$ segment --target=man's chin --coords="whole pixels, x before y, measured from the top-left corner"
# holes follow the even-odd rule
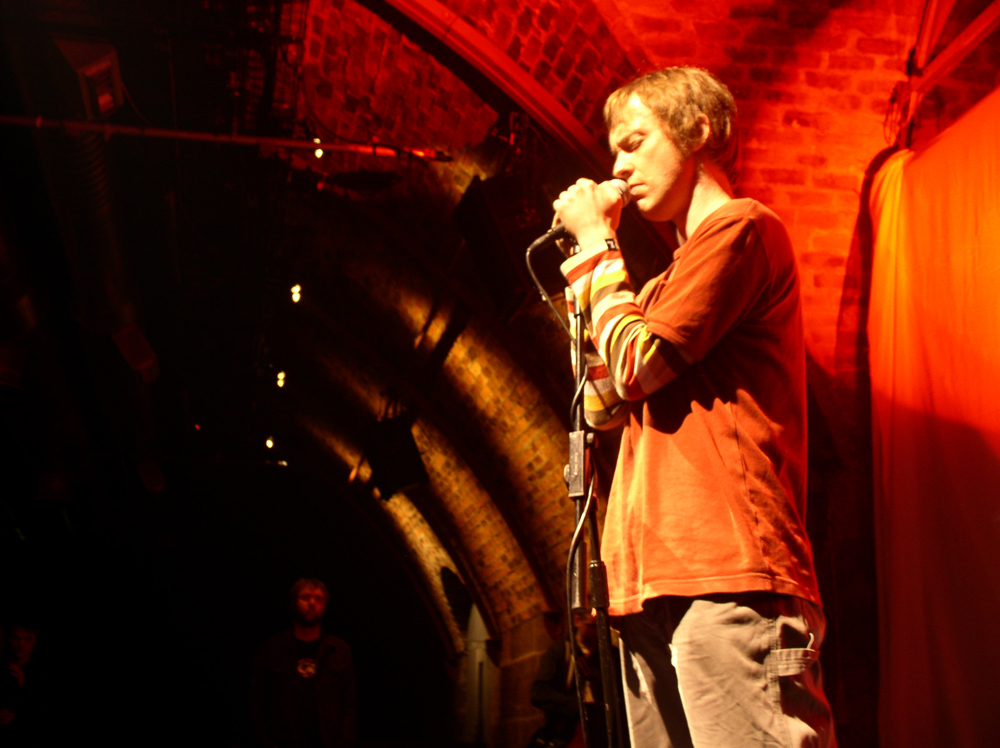
[[[634,204],[642,217],[648,221],[661,222],[670,219],[661,217],[666,212],[660,203],[651,198],[645,196],[634,201]]]
[[[671,221],[673,217],[670,210],[661,202],[656,202],[650,199],[636,203],[636,206],[643,218],[652,222],[661,223]]]

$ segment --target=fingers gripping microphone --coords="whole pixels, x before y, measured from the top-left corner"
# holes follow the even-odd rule
[[[542,247],[547,246],[561,239],[573,237],[563,224],[559,224],[551,229],[532,243],[528,250],[529,255],[533,251]],[[622,207],[627,206],[632,198],[628,185],[624,180],[616,178],[603,183],[612,186],[618,193],[622,202]]]
[[[556,318],[566,332],[568,336],[572,338],[569,328],[539,280],[532,266],[532,254],[538,249],[554,243],[560,239],[572,236],[563,224],[558,224],[533,242],[526,251],[526,262],[527,268],[543,300],[548,304]],[[628,204],[632,197],[628,185],[624,180],[615,178],[601,184],[609,184],[617,191],[623,207]]]

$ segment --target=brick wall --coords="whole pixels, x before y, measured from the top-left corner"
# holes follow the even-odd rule
[[[917,3],[841,2],[835,9],[827,2],[719,2],[708,5],[680,0],[665,4],[641,1],[617,5],[641,40],[643,27],[655,28],[646,51],[655,67],[690,63],[712,70],[731,87],[740,109],[745,148],[740,193],[760,199],[778,212],[789,227],[802,270],[807,337],[810,353],[823,368],[833,372],[841,285],[858,208],[858,199],[865,166],[886,145],[881,128],[889,98],[915,34]]]
[[[634,73],[635,68],[621,41],[608,26],[595,3],[590,0],[566,0],[562,2],[523,3],[516,0],[501,0],[484,3],[479,0],[449,0],[443,3],[480,32],[555,96],[573,116],[596,132],[602,129],[601,112],[604,100],[614,88]]]

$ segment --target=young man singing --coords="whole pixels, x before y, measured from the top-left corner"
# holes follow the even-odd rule
[[[671,68],[640,77],[612,94],[604,107],[616,177],[626,181],[638,210],[647,220],[670,223],[679,244],[669,268],[637,291],[631,284],[615,235],[622,203],[612,186],[581,179],[553,203],[557,217],[577,239],[580,250],[561,266],[582,307],[592,348],[585,400],[588,421],[597,429],[625,425],[604,528],[603,553],[608,565],[612,615],[621,634],[626,698],[632,745],[638,748],[835,747],[833,720],[822,687],[818,657],[825,626],[805,522],[806,474],[806,376],[798,275],[787,231],[777,216],[755,200],[733,198],[739,148],[735,104],[727,88],[703,69]]]

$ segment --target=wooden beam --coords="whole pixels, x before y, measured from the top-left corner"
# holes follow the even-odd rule
[[[965,58],[990,33],[1000,24],[1000,0],[995,0],[939,54],[928,64],[913,87],[915,91],[925,94]]]
[[[973,21],[940,53],[924,67],[922,63],[935,44],[949,12],[954,4],[953,0],[946,0],[942,3],[931,0],[923,21],[917,45],[914,49],[913,65],[917,68],[911,72],[909,83],[909,104],[899,130],[900,135],[908,131],[923,99],[932,88],[951,71],[1000,24],[1000,0],[995,0]]]
[[[922,70],[938,41],[956,0],[928,0],[925,8],[915,49],[915,64],[917,70]]]

